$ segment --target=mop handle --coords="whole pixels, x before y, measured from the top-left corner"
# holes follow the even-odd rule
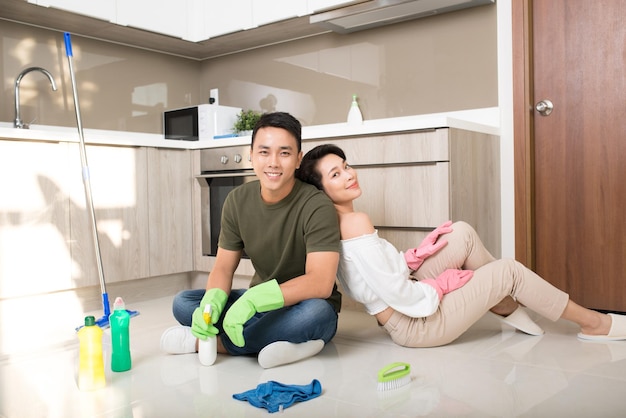
[[[102,302],[104,311],[106,318],[110,313],[110,308],[106,289],[99,242],[96,223],[95,211],[93,203],[90,180],[89,170],[86,153],[84,137],[79,104],[75,77],[73,65],[73,56],[70,33],[66,32],[64,34],[66,53],[68,60],[74,100],[77,123],[80,143],[80,153],[82,166],[83,180],[87,203],[91,219],[92,233],[96,255],[96,259],[102,296]]]
[[[66,49],[66,53],[68,60],[72,85],[73,97],[75,105],[76,116],[79,134],[79,138],[82,146],[84,146],[84,138],[82,125],[82,121],[78,99],[76,84],[73,65],[73,56],[70,33],[66,32],[64,34],[65,45]],[[87,166],[86,159],[80,160],[83,162],[83,166],[86,167]],[[83,156],[82,152],[80,156]]]

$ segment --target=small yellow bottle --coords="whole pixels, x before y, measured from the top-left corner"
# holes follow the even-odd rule
[[[78,332],[78,336],[80,345],[79,352],[79,360],[78,385],[79,389],[87,391],[101,388],[105,386],[105,376],[103,355],[102,342],[102,337],[103,333],[101,328],[95,324],[95,316],[86,316],[84,322],[84,326]]]

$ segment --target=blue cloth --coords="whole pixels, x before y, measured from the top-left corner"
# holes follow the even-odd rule
[[[288,385],[274,381],[270,381],[260,384],[254,389],[233,395],[233,398],[238,400],[247,401],[252,405],[259,408],[266,408],[270,413],[279,412],[281,404],[284,409],[292,405],[296,402],[306,401],[320,396],[322,389],[320,382],[315,378],[309,385]]]

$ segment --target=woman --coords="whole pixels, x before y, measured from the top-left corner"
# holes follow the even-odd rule
[[[569,299],[568,295],[550,284],[515,260],[496,260],[485,248],[473,228],[464,222],[446,223],[431,233],[418,248],[401,253],[385,240],[379,237],[367,214],[354,211],[353,201],[362,194],[355,170],[348,165],[343,151],[334,145],[329,144],[316,147],[304,156],[296,177],[314,185],[325,192],[334,203],[339,218],[342,247],[338,278],[347,294],[364,305],[368,313],[375,316],[396,344],[409,347],[430,347],[448,344],[456,339],[489,310],[504,317],[521,312],[515,300],[552,321],[562,318],[574,322],[580,326],[579,338],[594,340],[626,340],[626,316],[601,313],[584,308]]]

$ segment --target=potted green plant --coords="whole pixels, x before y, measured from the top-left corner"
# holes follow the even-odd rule
[[[234,125],[234,131],[241,136],[250,135],[255,125],[260,118],[262,113],[257,111],[251,110],[242,110],[239,114],[236,121]]]

